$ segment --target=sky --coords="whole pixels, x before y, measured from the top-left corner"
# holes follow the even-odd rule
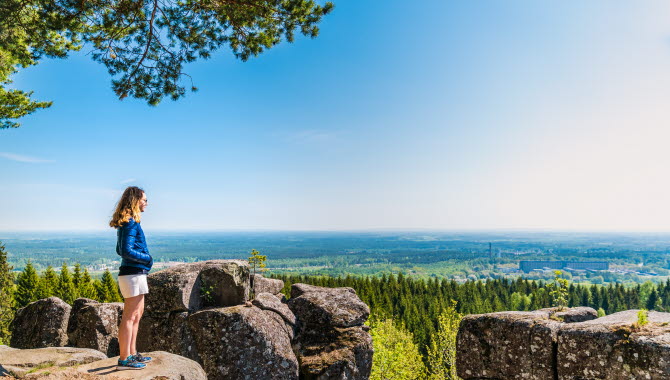
[[[46,60],[15,75],[13,87],[35,91],[34,99],[54,101],[54,105],[21,120],[22,128],[0,131],[0,231],[105,230],[115,204],[126,185],[144,188],[150,203],[141,221],[145,230],[346,230],[409,229],[458,230],[498,229],[670,231],[670,5],[667,1],[569,0],[559,2],[502,0],[470,1],[425,0],[421,2],[340,0],[321,24],[319,38],[298,37],[293,44],[284,43],[244,63],[223,48],[211,59],[186,66],[199,90],[176,102],[166,100],[155,108],[131,97],[120,101],[113,94],[106,68],[87,57],[88,48],[63,60]]]

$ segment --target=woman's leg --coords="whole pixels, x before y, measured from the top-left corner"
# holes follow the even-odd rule
[[[131,355],[137,354],[136,343],[136,339],[140,321],[143,314],[144,308],[144,294],[137,297],[141,299],[137,308],[138,312],[138,316],[134,322],[132,332],[132,337],[130,345],[130,351]]]
[[[142,312],[139,312],[140,306],[143,307],[144,303],[144,295],[140,295],[134,297],[126,298],[124,301],[124,309],[120,326],[119,327],[119,337],[120,359],[125,360],[131,353],[131,345],[133,337],[133,328],[135,324],[135,321],[139,321],[139,318]]]

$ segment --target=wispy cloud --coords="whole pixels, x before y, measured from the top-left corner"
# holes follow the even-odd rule
[[[0,157],[8,159],[13,161],[29,163],[50,163],[55,162],[52,160],[47,160],[34,157],[16,154],[5,152],[0,152]]]
[[[136,180],[135,178],[129,178],[127,179],[126,179],[120,182],[120,184],[127,184],[133,182],[137,181]]]

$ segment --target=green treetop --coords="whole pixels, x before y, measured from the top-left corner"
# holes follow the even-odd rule
[[[16,306],[20,308],[25,306],[30,303],[38,300],[37,290],[40,280],[36,271],[30,261],[28,261],[23,271],[18,276],[17,287],[15,295]]]
[[[66,57],[69,51],[78,50],[85,44],[92,49],[91,57],[96,61],[103,63],[112,77],[112,89],[120,99],[129,96],[146,100],[151,105],[157,105],[165,96],[175,100],[183,96],[189,86],[192,91],[197,90],[183,69],[185,64],[200,59],[207,59],[217,50],[226,46],[243,62],[284,41],[293,42],[296,32],[314,38],[319,34],[318,22],[333,9],[333,4],[329,2],[319,5],[313,0],[243,0],[239,1],[197,0],[70,1],[2,0],[0,7],[0,128],[19,127],[15,120],[42,108],[49,107],[52,103],[32,101],[30,92],[6,89],[12,75],[19,69],[37,64],[42,57]],[[182,81],[185,77],[190,80],[188,87]]]
[[[549,293],[552,299],[552,303],[554,307],[558,307],[560,311],[561,310],[567,308],[568,304],[569,290],[569,283],[568,279],[562,277],[562,272],[557,270],[553,272],[555,276],[554,281],[547,284],[547,288],[549,289]]]
[[[377,320],[373,318],[370,322],[374,352],[370,380],[384,380],[391,379],[406,380],[423,379],[426,374],[426,369],[421,357],[418,347],[413,340],[413,335],[404,326],[394,324],[393,319]]]
[[[73,282],[66,263],[63,263],[58,280],[56,295],[68,304],[72,304],[74,300],[78,297],[76,288]]]
[[[78,284],[77,289],[78,296],[91,299],[97,299],[97,293],[92,280],[86,268],[84,268],[83,274]],[[75,271],[78,269],[75,265]]]
[[[72,282],[76,289],[79,289],[82,279],[81,265],[80,263],[76,263],[74,267],[72,279]]]
[[[251,255],[248,259],[249,262],[252,267],[252,274],[256,274],[256,269],[258,268],[260,272],[261,271],[265,271],[266,264],[265,264],[267,257],[266,255],[261,255],[259,251],[253,249],[251,253]]]
[[[428,351],[429,379],[440,380],[454,380],[459,379],[456,370],[456,338],[462,315],[456,311],[456,302],[452,300],[452,304],[448,306],[442,311],[438,317],[438,332],[432,337]]]
[[[37,292],[37,299],[42,299],[50,297],[56,295],[56,291],[58,286],[58,278],[52,266],[50,264],[46,270],[41,277],[38,285]]]
[[[119,292],[117,283],[114,279],[110,272],[106,269],[103,275],[101,280],[98,285],[98,300],[102,302],[122,302],[123,300]]]

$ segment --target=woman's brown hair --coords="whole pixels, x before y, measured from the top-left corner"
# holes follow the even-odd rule
[[[109,223],[110,227],[117,228],[121,227],[121,225],[128,222],[131,216],[138,224],[141,220],[140,202],[144,193],[143,189],[135,186],[131,186],[126,188],[116,206],[115,210]]]

